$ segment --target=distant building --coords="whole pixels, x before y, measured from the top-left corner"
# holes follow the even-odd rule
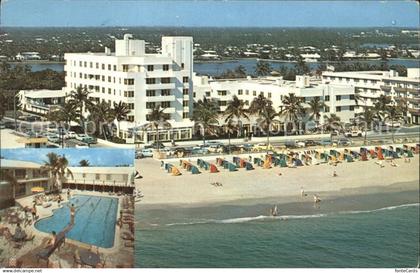
[[[25,148],[47,148],[48,146],[48,139],[45,137],[22,137],[17,140],[18,143],[22,143],[25,144]]]
[[[407,77],[400,77],[396,71],[366,71],[344,72],[323,72],[322,76],[322,80],[324,83],[328,82],[331,84],[354,87],[356,93],[359,97],[358,104],[355,109],[356,113],[362,112],[364,107],[372,107],[380,96],[381,95],[389,96],[393,101],[397,102],[402,100],[406,101],[408,110],[405,114],[407,118],[407,123],[420,124],[420,69],[416,68],[407,68]]]
[[[64,90],[21,90],[18,95],[20,99],[20,104],[21,108],[25,111],[31,112],[39,114],[48,114],[51,110],[55,110],[58,107],[64,105],[65,99],[68,93]]]
[[[134,182],[134,177],[135,171],[134,167],[99,167],[90,166],[86,167],[69,167],[69,169],[72,173],[73,177],[68,174],[62,188],[78,189],[109,192],[110,191],[118,192],[119,191],[127,193],[132,193],[135,187]]]
[[[23,53],[18,53],[15,57],[16,60],[19,61],[36,60],[40,60],[41,58],[39,52],[21,52]]]
[[[215,80],[211,79],[206,76],[195,76],[194,81],[195,101],[204,97],[217,100],[220,107],[221,115],[226,110],[228,103],[232,98],[235,95],[249,107],[253,99],[262,94],[273,102],[273,106],[276,111],[280,111],[283,106],[282,99],[290,94],[294,94],[304,100],[303,106],[307,108],[310,106],[307,103],[318,96],[327,106],[321,114],[321,118],[320,122],[323,123],[323,115],[335,114],[340,117],[343,122],[348,122],[354,118],[354,109],[355,105],[354,94],[354,87],[322,83],[313,79],[308,76],[297,76],[296,81],[286,81],[279,77],[274,77],[235,79],[219,79]],[[243,122],[248,123],[251,121],[244,121]]]

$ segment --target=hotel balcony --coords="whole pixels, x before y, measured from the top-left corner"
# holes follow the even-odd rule
[[[175,87],[175,83],[159,83],[157,84],[146,84],[147,88],[147,89],[151,90],[166,89],[174,89]]]
[[[164,113],[171,114],[175,113],[176,111],[174,107],[169,107],[164,109]]]
[[[395,92],[409,92],[415,94],[419,94],[420,92],[420,90],[419,89],[411,88],[398,87],[394,87]]]
[[[175,101],[175,97],[174,95],[171,95],[167,96],[152,96],[146,97],[145,101],[148,102],[154,102],[171,101]]]
[[[384,91],[388,92],[391,91],[392,87],[390,86],[385,85],[381,85],[380,88]]]

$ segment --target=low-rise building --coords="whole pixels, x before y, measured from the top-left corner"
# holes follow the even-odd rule
[[[65,101],[66,95],[67,97],[67,92],[63,90],[21,90],[18,95],[20,100],[20,104],[21,108],[25,111],[31,112],[44,115],[49,113],[51,110],[55,110],[58,107],[63,105]]]
[[[354,117],[355,98],[354,97],[354,87],[348,86],[343,86],[323,83],[310,78],[309,76],[297,76],[296,81],[286,81],[279,77],[273,77],[253,78],[249,77],[242,79],[219,79],[215,80],[204,76],[194,76],[194,89],[196,101],[204,97],[217,100],[220,107],[221,114],[223,114],[227,107],[230,100],[236,95],[239,99],[244,101],[245,105],[249,107],[253,99],[262,94],[267,98],[271,100],[276,111],[280,111],[283,106],[283,99],[290,94],[294,94],[304,100],[303,107],[308,108],[308,102],[317,97],[327,105],[321,115],[321,123],[322,125],[324,115],[336,114],[344,122],[350,122]]]
[[[376,103],[378,98],[382,95],[390,97],[392,101],[396,102],[401,101],[406,105],[407,110],[404,114],[406,118],[406,122],[412,124],[419,124],[420,106],[420,69],[416,68],[407,68],[407,77],[400,77],[396,71],[365,71],[343,72],[323,72],[322,77],[322,82],[343,86],[354,87],[358,100],[358,104],[355,109],[356,113],[362,112],[364,107],[372,107]]]

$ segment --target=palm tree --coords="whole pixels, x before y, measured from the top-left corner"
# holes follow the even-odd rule
[[[225,129],[228,133],[228,152],[230,155],[231,151],[231,136],[233,133],[238,131],[238,126],[233,119],[228,119],[227,122],[225,120],[225,126],[224,124]]]
[[[84,159],[80,161],[79,164],[81,167],[86,167],[90,166],[90,162],[87,160]]]
[[[387,96],[383,95],[380,95],[380,96],[377,100],[374,105],[374,112],[375,110],[377,117],[380,119],[378,120],[384,121],[385,117],[386,117],[386,113],[388,106],[391,102],[391,98]]]
[[[99,103],[93,104],[89,107],[89,111],[90,115],[88,118],[95,123],[95,133],[99,136],[102,132],[102,134],[106,140],[107,136],[105,128],[109,129],[109,125],[115,118],[114,111],[107,102],[103,101]]]
[[[2,119],[3,118],[7,108],[7,102],[6,97],[3,93],[2,91],[0,94],[0,119]]]
[[[58,155],[54,153],[48,153],[47,156],[47,161],[44,161],[44,165],[43,168],[49,171],[53,179],[53,187],[56,189],[61,190],[63,182],[65,179],[65,174],[70,175],[73,179],[73,175],[72,172],[68,169],[68,165],[69,163],[67,159],[64,155],[62,156]]]
[[[160,105],[157,105],[149,112],[148,117],[149,122],[146,126],[156,131],[156,134],[155,141],[157,145],[157,150],[159,153],[160,147],[159,127],[165,128],[169,128],[172,126],[171,125],[168,121],[170,117],[169,114],[168,114],[164,112],[165,108],[161,108]]]
[[[219,110],[219,106],[216,101],[207,99],[204,96],[203,99],[198,101],[195,106],[193,112],[191,120],[194,120],[195,124],[201,127],[200,133],[201,133],[204,145],[207,133],[211,135],[217,135],[217,127],[219,123],[217,119]]]
[[[319,126],[320,116],[321,118],[321,112],[323,112],[326,106],[324,102],[320,100],[320,97],[315,97],[315,98],[308,102],[310,114],[310,119],[315,119],[317,126]]]
[[[65,104],[57,110],[51,111],[49,112],[47,116],[48,120],[61,124],[63,123],[68,126],[67,127],[67,129],[72,121],[76,121],[79,116],[79,111],[76,107],[75,105],[67,103],[68,104]]]
[[[90,100],[89,101],[89,96],[90,92],[85,88],[82,88],[80,85],[76,90],[71,92],[69,98],[70,98],[68,102],[69,104],[73,104],[79,110],[78,112],[80,125],[82,126],[83,130],[85,130],[85,125],[84,110],[92,104]]]
[[[370,128],[375,119],[376,115],[376,114],[373,108],[371,107],[365,107],[363,112],[358,114],[357,115],[356,117],[359,121],[364,123],[364,145],[366,145],[367,141],[367,128]]]
[[[257,76],[264,76],[269,75],[272,70],[272,69],[269,63],[267,62],[258,61],[256,64],[255,72]]]
[[[298,123],[300,121],[304,114],[304,109],[302,105],[303,101],[303,99],[298,97],[294,94],[293,93],[289,93],[289,95],[284,97],[282,101],[283,106],[281,110],[280,111],[280,115],[284,117],[287,123],[288,122],[292,122],[293,126],[297,127],[299,132],[300,127]],[[286,131],[287,133],[287,129],[286,127]]]
[[[120,101],[118,104],[114,103],[114,111],[115,119],[117,120],[118,126],[117,130],[117,134],[119,137],[120,129],[120,122],[121,120],[125,120],[127,117],[127,116],[131,111],[128,107],[126,103]]]
[[[342,125],[340,117],[335,114],[331,114],[330,116],[326,115],[324,115],[324,121],[325,129],[329,131],[340,130],[342,129]],[[330,136],[331,138],[331,143],[332,141],[332,133]]]
[[[272,101],[268,99],[261,93],[257,96],[257,97],[253,99],[248,110],[249,113],[256,116],[258,118],[260,118],[263,114],[264,109],[268,107],[272,107]]]
[[[226,109],[224,113],[226,117],[225,119],[225,123],[229,121],[233,121],[235,120],[240,123],[241,119],[241,118],[245,118],[249,121],[249,117],[248,115],[249,111],[245,108],[245,104],[243,100],[239,100],[237,96],[235,95],[234,95],[231,101],[228,102]],[[241,135],[242,135],[242,130],[240,131]]]
[[[386,107],[385,114],[385,120],[387,120],[391,121],[392,140],[393,144],[395,141],[394,136],[395,132],[394,127],[395,122],[401,121],[401,120],[403,117],[403,110],[402,110],[400,105],[391,104]]]
[[[261,125],[261,127],[266,129],[267,133],[267,142],[266,151],[268,154],[270,143],[270,136],[271,126],[274,120],[278,115],[279,117],[279,113],[276,112],[274,108],[271,104],[267,104],[263,109],[260,114],[260,118],[256,121]]]

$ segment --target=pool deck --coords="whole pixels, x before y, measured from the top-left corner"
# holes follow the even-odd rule
[[[98,248],[102,260],[105,260],[105,267],[110,268],[131,268],[134,264],[134,248],[130,242],[127,243],[122,237],[124,233],[131,232],[128,226],[124,224],[120,227],[117,223],[115,231],[114,244],[112,248],[103,248],[94,246],[67,238],[65,243],[61,248],[56,250],[50,257],[49,262],[50,267],[52,266],[66,268],[70,268],[75,267],[74,260],[74,254],[76,250],[89,249],[95,252]],[[47,263],[44,261],[37,262],[36,254],[44,247],[46,243],[51,237],[51,235],[40,231],[35,228],[34,223],[25,227],[22,225],[27,234],[31,234],[35,235],[33,242],[26,242],[21,249],[17,249],[3,243],[5,237],[0,237],[0,244],[6,246],[0,254],[0,265],[7,267],[11,257],[15,258],[22,263],[22,267],[33,268],[40,268],[47,267]],[[118,198],[118,204],[117,221],[120,216],[120,212],[123,208],[123,203],[124,197],[131,208],[131,214],[134,214],[134,200],[128,201],[131,197],[120,196],[97,192],[72,190],[70,195],[83,195]],[[45,209],[41,206],[37,206],[38,221],[51,216],[54,210],[58,209],[58,203],[51,201],[51,206]],[[29,196],[16,200],[21,207],[32,207],[33,196]],[[7,226],[13,233],[16,225],[7,224],[2,221],[0,226]],[[67,194],[62,192],[62,205],[67,203]]]

